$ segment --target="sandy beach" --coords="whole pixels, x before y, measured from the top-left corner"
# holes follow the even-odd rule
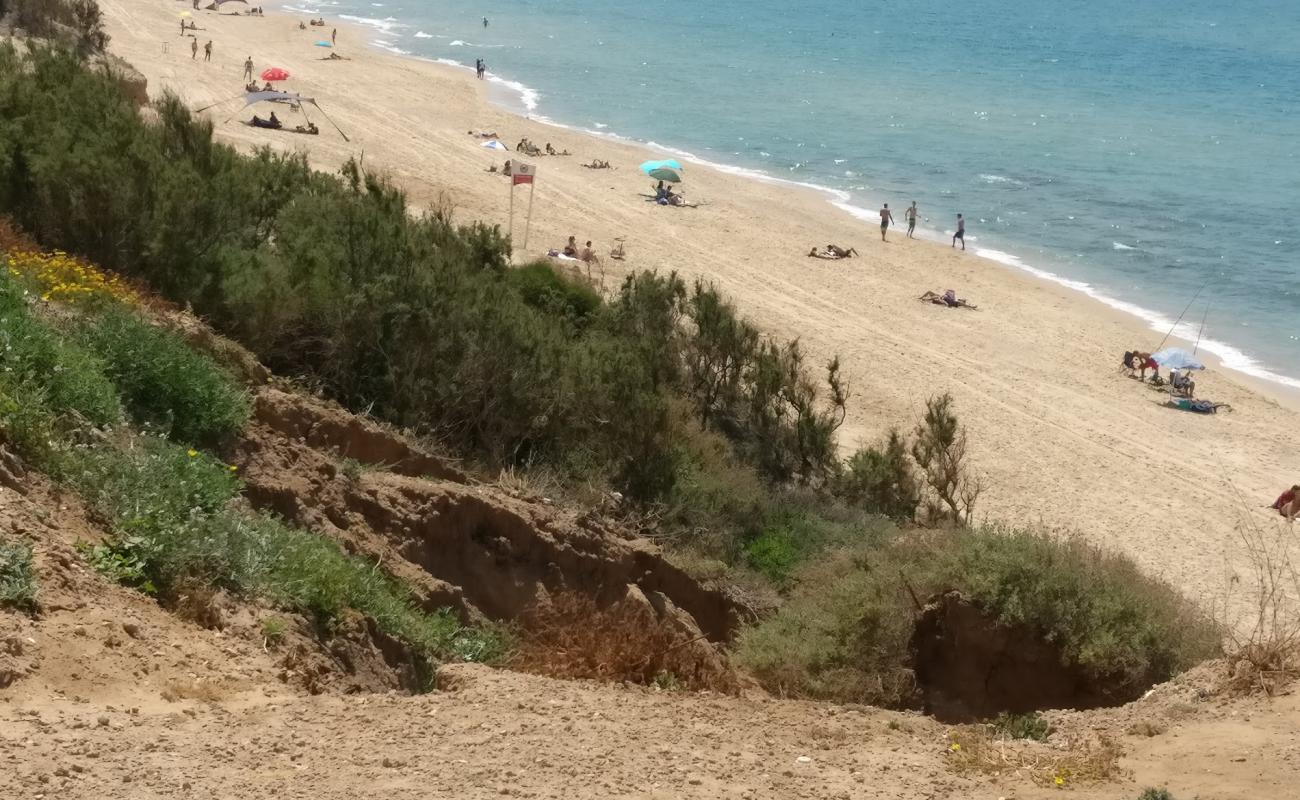
[[[669,270],[716,282],[749,318],[775,337],[800,339],[817,365],[838,353],[854,391],[842,438],[846,447],[872,442],[891,427],[913,427],[930,395],[951,391],[970,435],[975,463],[987,486],[976,518],[1076,531],[1102,545],[1117,548],[1209,605],[1223,600],[1231,570],[1248,570],[1235,528],[1246,518],[1271,526],[1277,518],[1265,508],[1284,487],[1300,481],[1300,403],[1281,388],[1260,385],[1213,365],[1197,377],[1197,396],[1231,404],[1234,411],[1202,416],[1161,407],[1167,395],[1122,375],[1118,364],[1124,349],[1154,350],[1162,337],[1140,322],[1071,290],[933,241],[908,240],[899,228],[882,244],[877,228],[833,207],[823,194],[687,164],[686,197],[699,208],[658,207],[645,199],[652,186],[636,167],[652,153],[638,146],[526,120],[488,102],[488,85],[462,69],[382,52],[366,44],[373,33],[326,17],[327,27],[298,29],[300,16],[275,12],[258,17],[195,12],[200,55],[191,60],[190,39],[179,36],[178,18],[190,5],[172,0],[101,0],[113,50],[146,75],[151,97],[170,89],[195,109],[235,97],[242,91],[244,58],[252,56],[256,72],[275,65],[292,73],[282,87],[314,98],[351,140],[346,142],[311,108],[319,137],[255,129],[241,123],[253,114],[237,100],[208,110],[219,139],[241,148],[305,149],[316,168],[333,171],[348,157],[363,157],[365,167],[386,173],[407,190],[414,209],[454,206],[456,219],[507,223],[509,180],[486,170],[511,155],[484,149],[467,131],[494,131],[510,146],[524,137],[574,155],[533,159],[538,169],[529,246],[516,260],[542,254],[573,236],[604,254],[623,236],[628,259],[605,262],[603,281],[611,289],[632,270]],[[922,291],[952,289],[980,307],[976,313],[917,302]],[[807,258],[808,248],[829,242],[856,248],[862,257],[836,262]],[[339,61],[313,44],[337,27]],[[947,222],[947,209],[921,209],[936,229]],[[274,107],[289,127],[303,123],[302,115]],[[609,160],[612,170],[584,169],[592,159]],[[202,45],[213,41],[212,61],[204,63]],[[890,199],[900,218],[908,197]]]

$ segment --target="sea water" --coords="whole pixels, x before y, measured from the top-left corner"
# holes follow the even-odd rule
[[[373,44],[413,55],[470,65],[482,57],[503,103],[555,123],[626,138],[753,175],[825,187],[828,200],[874,224],[881,201],[898,212],[915,199],[931,237],[950,237],[959,211],[967,218],[968,246],[980,255],[1066,284],[1149,321],[1153,333],[1132,345],[1151,348],[1180,316],[1180,331],[1233,367],[1270,380],[1300,385],[1300,0],[995,0],[872,2],[816,0],[492,0],[488,2],[331,0],[300,7],[373,26]]]

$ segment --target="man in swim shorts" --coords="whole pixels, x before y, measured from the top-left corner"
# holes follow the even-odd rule
[[[881,229],[882,241],[886,241],[886,235],[887,229],[894,221],[887,203],[885,203],[879,213],[881,221]]]
[[[907,234],[908,238],[914,238],[913,234],[915,229],[918,212],[917,204],[914,200],[910,207],[905,211],[905,215],[908,225]]]
[[[955,248],[957,240],[961,239],[962,245],[962,251],[966,250],[964,238],[965,230],[965,223],[963,215],[959,213],[957,216],[957,229],[953,237],[952,246]]]

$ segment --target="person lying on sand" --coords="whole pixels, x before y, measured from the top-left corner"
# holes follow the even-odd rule
[[[250,122],[251,125],[255,127],[273,129],[282,129],[282,122],[277,118],[273,111],[267,119],[263,119],[255,114]]]
[[[498,133],[476,132],[471,130],[467,132],[468,135],[487,140],[495,140],[500,138]]]
[[[552,156],[568,156],[572,154],[568,151],[556,151],[552,145],[548,142],[545,146],[545,154]]]
[[[1206,414],[1214,414],[1221,408],[1226,408],[1230,411],[1234,410],[1231,405],[1226,403],[1219,403],[1207,400],[1195,400],[1187,398],[1175,398],[1163,403],[1166,407]]]
[[[598,160],[594,160],[591,162],[582,164],[581,166],[591,169],[613,169],[608,161]]]
[[[312,135],[318,135],[319,131],[312,121],[308,121],[306,126],[298,125],[292,130],[297,133]]]
[[[255,81],[251,82],[244,87],[247,93],[255,93],[261,91],[260,87],[259,87]]]
[[[1270,507],[1289,521],[1293,521],[1300,513],[1300,484],[1292,486],[1281,494]]]
[[[828,244],[826,250],[840,258],[850,258],[858,255],[854,248],[845,249],[833,244]]]
[[[351,60],[350,57],[341,56],[337,53],[332,52],[327,56],[320,59],[321,60]]]
[[[941,295],[932,291],[927,291],[918,299],[938,305],[954,308],[965,308],[973,310],[978,310],[976,306],[969,304],[966,299],[956,297],[954,290],[948,289]]]

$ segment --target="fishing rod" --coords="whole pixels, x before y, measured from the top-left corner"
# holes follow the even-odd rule
[[[1197,352],[1208,318],[1208,314],[1212,305],[1212,301],[1207,301],[1205,312],[1193,350],[1193,355]]]
[[[1215,278],[1211,277],[1199,288],[1177,319],[1176,319],[1171,327],[1155,350],[1158,351],[1162,349],[1164,344],[1174,331],[1181,320],[1201,293]],[[1208,314],[1208,304],[1207,306],[1207,316]]]

